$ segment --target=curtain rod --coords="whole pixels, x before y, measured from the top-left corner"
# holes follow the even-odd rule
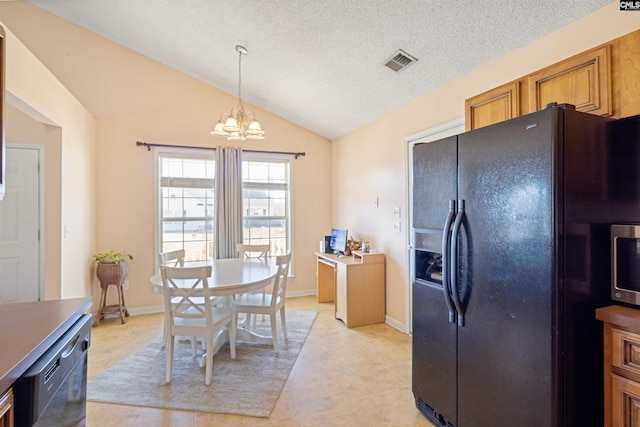
[[[196,149],[215,150],[215,147],[207,147],[189,146],[166,144],[157,144],[137,141],[135,146],[142,146],[146,147],[149,152],[152,147],[162,147],[179,148]],[[273,151],[253,150],[248,150],[242,149],[246,152],[257,153],[263,153],[284,154],[293,155],[296,160],[299,156],[304,156],[307,154],[304,152],[277,152]]]

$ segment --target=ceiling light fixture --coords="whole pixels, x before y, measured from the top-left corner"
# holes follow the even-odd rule
[[[231,141],[244,141],[247,139],[265,139],[263,131],[260,124],[256,119],[253,111],[245,111],[242,103],[241,90],[241,61],[242,55],[246,55],[248,52],[246,48],[240,45],[234,47],[239,54],[238,91],[238,98],[239,104],[228,113],[223,113],[216,124],[214,129],[210,132],[212,135],[225,137]]]

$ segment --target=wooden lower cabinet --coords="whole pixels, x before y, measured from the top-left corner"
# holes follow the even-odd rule
[[[611,399],[612,409],[612,426],[627,427],[636,427],[640,426],[640,384],[634,381],[612,374],[612,394]]]
[[[596,318],[604,322],[603,337],[604,367],[603,365],[605,427],[640,427],[640,309],[626,307],[617,305],[596,309]]]
[[[0,398],[0,427],[14,427],[14,402],[12,389],[8,389]]]

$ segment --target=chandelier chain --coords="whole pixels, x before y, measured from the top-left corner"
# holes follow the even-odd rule
[[[242,55],[243,55],[242,51],[239,51],[239,55],[238,76],[238,93],[239,105],[242,107],[241,85],[241,65]]]

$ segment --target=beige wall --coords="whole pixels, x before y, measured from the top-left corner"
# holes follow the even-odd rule
[[[348,228],[354,236],[370,240],[373,248],[383,251],[387,258],[387,315],[394,324],[405,325],[409,280],[408,236],[406,207],[408,203],[406,153],[405,137],[464,116],[464,100],[472,96],[610,40],[640,28],[639,14],[618,11],[618,1],[608,6],[488,65],[479,68],[446,86],[366,126],[332,142],[333,175],[335,179],[332,188],[332,222]],[[393,233],[393,206],[401,206],[402,233]],[[373,208],[372,197],[379,197],[379,208]]]
[[[14,35],[3,22],[7,35],[6,84],[8,106],[7,111],[6,133],[8,141],[37,144],[45,146],[45,239],[45,290],[44,299],[71,298],[91,295],[89,259],[95,245],[94,234],[94,172],[95,121],[86,110]],[[63,231],[65,224],[68,232],[64,235]]]
[[[236,98],[31,6],[24,4],[2,4],[3,16],[20,27],[28,40],[45,39],[46,47],[40,54],[49,62],[63,56],[64,62],[55,69],[78,70],[74,80],[87,84],[97,81],[103,87],[95,88],[101,99],[88,102],[97,107],[95,119],[88,122],[76,121],[67,127],[57,118],[58,110],[52,112],[45,99],[67,91],[39,64],[8,58],[13,74],[8,71],[8,87],[17,110],[32,118],[32,123],[26,122],[14,114],[8,128],[16,142],[33,142],[27,134],[44,132],[47,148],[53,144],[57,129],[61,154],[59,160],[47,158],[47,223],[58,223],[58,235],[47,239],[47,290],[54,279],[73,273],[73,279],[55,287],[61,297],[70,296],[76,291],[76,283],[90,284],[95,306],[99,293],[99,284],[94,276],[91,254],[111,250],[127,250],[135,256],[129,270],[129,290],[126,294],[128,308],[134,313],[160,309],[161,298],[151,292],[148,280],[154,272],[156,256],[154,242],[153,153],[135,146],[136,141],[207,147],[232,144],[209,134],[218,116],[237,104]],[[330,180],[327,174],[330,164],[330,141],[267,112],[245,105],[254,110],[267,133],[267,140],[241,143],[244,148],[251,149],[307,153],[293,162],[294,240],[295,277],[289,281],[289,291],[294,294],[315,293],[315,264],[313,254],[319,239],[330,227]],[[39,92],[19,96],[21,84],[25,89],[39,87]],[[73,263],[58,253],[64,253],[72,253]],[[68,105],[69,114],[74,114],[75,105]],[[29,80],[12,78],[19,74]],[[50,197],[61,201],[57,207]],[[66,244],[73,238],[73,247]]]
[[[162,111],[138,112],[133,119],[128,113],[98,120],[97,205],[97,225],[98,251],[115,250],[128,250],[136,257],[130,266],[129,279],[128,305],[141,311],[158,309],[162,298],[151,293],[148,279],[154,272],[157,255],[154,248],[154,154],[135,145],[136,141],[208,147],[234,144],[208,134],[215,115],[232,107],[235,99],[192,79],[163,67],[151,61],[143,61],[136,66],[136,71],[153,75],[152,89],[143,96],[153,97],[158,104],[163,106]],[[295,277],[290,280],[288,290],[291,294],[315,292],[315,266],[312,253],[317,247],[319,238],[330,226],[330,180],[317,178],[324,174],[330,163],[330,144],[327,140],[263,111],[256,110],[269,139],[256,143],[242,143],[242,148],[277,151],[304,151],[307,155],[293,161],[294,237]],[[173,91],[159,96],[157,89],[170,83]]]
[[[77,27],[60,23],[59,19],[39,12],[32,33],[55,27],[53,51],[68,42],[80,40],[64,58],[66,71],[82,63],[94,64],[104,58],[109,65],[96,66],[89,75],[107,85],[106,95],[120,106],[114,110],[99,110],[93,119],[52,75],[48,73],[9,32],[8,90],[14,98],[12,104],[35,121],[36,133],[44,138],[47,149],[47,222],[55,231],[53,238],[47,225],[47,290],[51,281],[59,280],[62,286],[56,285],[61,296],[77,295],[90,281],[96,287],[90,255],[101,250],[128,250],[136,257],[130,267],[128,306],[134,313],[159,309],[161,299],[149,289],[148,279],[154,272],[153,154],[135,146],[135,141],[202,146],[224,145],[226,141],[207,134],[218,115],[235,104],[235,98]],[[407,175],[405,137],[464,115],[464,99],[639,28],[638,14],[618,11],[617,1],[601,10],[495,62],[481,68],[360,129],[331,142],[262,110],[255,111],[267,132],[268,140],[241,144],[246,148],[280,151],[304,151],[308,154],[294,162],[294,239],[295,277],[288,289],[296,295],[315,291],[315,264],[313,255],[319,240],[331,226],[347,227],[354,237],[370,241],[374,249],[384,252],[387,258],[387,314],[389,321],[400,328],[405,327],[408,282]],[[401,233],[393,232],[393,207],[401,207]],[[7,13],[22,6],[14,4],[5,7]],[[76,77],[89,84],[87,73]],[[12,19],[31,19],[15,14]],[[62,238],[65,224],[69,234]],[[377,196],[379,207],[372,205]]]

